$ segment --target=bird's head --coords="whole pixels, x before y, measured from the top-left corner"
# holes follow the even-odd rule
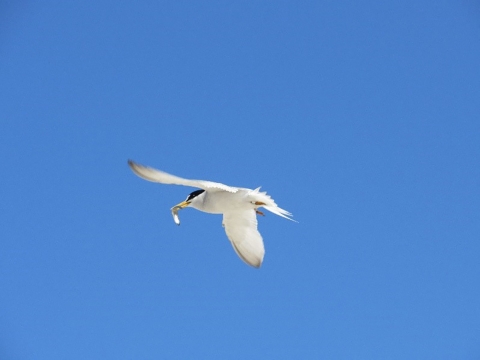
[[[187,196],[186,200],[180,203],[173,207],[179,210],[185,208],[191,205],[193,205],[193,207],[195,207],[195,203],[199,201],[202,201],[203,196],[199,196],[205,192],[205,190],[201,189],[194,191]]]

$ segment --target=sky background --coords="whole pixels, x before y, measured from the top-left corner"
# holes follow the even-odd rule
[[[480,359],[480,5],[474,0],[329,1],[76,1],[0,1],[0,229],[0,358],[9,360],[62,359]],[[248,267],[236,256],[221,226],[221,217],[187,209],[181,213],[182,226],[175,226],[169,210],[194,189],[149,183],[135,176],[126,165],[129,158],[180,176],[252,188],[263,186],[279,205],[293,213],[298,225],[269,213],[258,221],[267,251],[261,270]]]

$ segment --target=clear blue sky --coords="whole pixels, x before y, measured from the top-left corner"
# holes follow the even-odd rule
[[[0,359],[62,359],[479,359],[480,347],[480,6],[474,1],[393,1],[153,1],[1,2],[0,7],[0,213]],[[168,209],[185,198],[192,189],[148,183],[135,176],[126,165],[128,158],[175,174],[250,188],[261,186],[284,208],[293,213],[298,225],[271,214],[258,220],[267,247],[264,265],[257,271],[238,260],[221,226],[221,217],[187,209],[181,213],[182,225],[177,228]]]

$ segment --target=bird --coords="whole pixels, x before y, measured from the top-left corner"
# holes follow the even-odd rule
[[[259,208],[261,207],[279,216],[295,222],[291,213],[277,206],[274,200],[265,192],[260,192],[260,187],[253,189],[229,186],[221,183],[203,180],[192,180],[179,177],[154,168],[142,165],[128,159],[128,164],[133,172],[142,179],[156,183],[182,185],[199,189],[190,193],[185,200],[171,208],[172,213],[175,223],[180,226],[178,211],[188,207],[194,208],[200,211],[213,214],[223,214],[222,226],[224,227],[226,234],[239,258],[252,267],[261,268],[265,253],[263,239],[257,228],[257,215],[265,215]]]

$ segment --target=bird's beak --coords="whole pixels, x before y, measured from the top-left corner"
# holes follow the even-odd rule
[[[175,210],[174,209],[177,211],[182,209],[186,207],[188,207],[188,206],[190,203],[186,201],[184,201],[180,203],[171,208],[171,210]]]

